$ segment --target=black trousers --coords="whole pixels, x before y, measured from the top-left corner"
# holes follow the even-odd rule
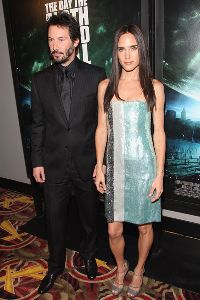
[[[66,254],[66,248],[65,244],[66,240],[66,218],[69,206],[69,202],[72,188],[75,194],[75,197],[81,224],[83,232],[83,237],[81,245],[81,254],[85,259],[94,258],[96,253],[97,224],[98,195],[91,175],[91,180],[87,181],[83,181],[80,177],[72,160],[70,160],[66,171],[66,175],[62,182],[53,184],[47,182],[44,187],[47,228],[49,253],[48,270],[51,272],[61,272],[64,270]]]

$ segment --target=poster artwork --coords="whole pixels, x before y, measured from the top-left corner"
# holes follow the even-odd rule
[[[10,36],[9,41],[9,45],[11,56],[13,63],[12,71],[16,84],[16,100],[18,111],[23,146],[28,176],[32,173],[32,169],[30,157],[31,143],[30,134],[31,136],[31,80],[33,75],[49,66],[51,62],[48,49],[48,43],[46,43],[46,22],[52,16],[64,11],[76,18],[80,25],[81,37],[78,57],[84,61],[105,68],[108,75],[110,71],[113,34],[118,27],[122,24],[134,22],[135,23],[140,23],[140,11],[141,9],[140,0],[127,0],[125,6],[122,1],[94,0],[60,0],[56,1],[46,0],[3,0],[3,6],[9,17],[8,30]]]
[[[81,46],[82,60],[88,63],[91,63],[91,60],[89,60],[88,53],[88,44],[90,41],[89,19],[88,14],[88,7],[87,0],[59,0],[61,1],[48,2],[44,4],[45,8],[46,20],[47,22],[51,16],[63,11],[64,11],[70,14],[75,18],[77,19],[80,25],[81,39]]]
[[[167,191],[169,199],[171,197],[188,202],[192,201],[199,204],[200,186],[200,72],[198,66],[200,62],[199,25],[200,3],[196,0],[190,6],[187,0],[183,0],[177,14],[177,5],[176,1],[170,0],[165,0],[165,38],[168,43],[166,44],[163,71],[165,87],[166,102],[165,121],[165,128],[167,139],[166,172],[165,180],[167,184]]]

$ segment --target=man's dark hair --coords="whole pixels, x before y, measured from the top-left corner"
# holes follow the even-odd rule
[[[47,32],[51,25],[63,27],[65,27],[69,29],[69,33],[70,37],[73,42],[78,39],[81,41],[80,28],[78,21],[72,16],[64,12],[62,12],[56,15],[52,15],[50,18],[47,22]]]

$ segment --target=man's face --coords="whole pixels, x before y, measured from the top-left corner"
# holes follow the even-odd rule
[[[77,40],[73,42],[70,37],[69,33],[69,29],[67,27],[63,27],[55,25],[50,25],[48,32],[48,43],[50,51],[51,56],[54,61],[64,65],[68,65],[71,61],[73,61],[76,55],[75,50],[79,43],[79,42],[78,38]]]

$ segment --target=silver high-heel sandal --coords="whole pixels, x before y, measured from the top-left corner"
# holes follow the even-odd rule
[[[123,279],[123,283],[119,283],[116,281],[113,282],[111,289],[113,295],[117,296],[122,292],[124,285],[124,280],[129,270],[129,264],[127,260],[125,260],[124,265],[124,271],[119,272],[118,270],[117,273],[122,273],[124,274]]]
[[[140,274],[138,274],[136,273],[134,269],[133,276],[140,277],[140,285],[138,286],[134,286],[130,284],[128,287],[127,291],[127,295],[129,298],[133,298],[137,296],[140,292],[142,287],[143,281],[143,275],[145,271],[144,267],[143,270]]]

